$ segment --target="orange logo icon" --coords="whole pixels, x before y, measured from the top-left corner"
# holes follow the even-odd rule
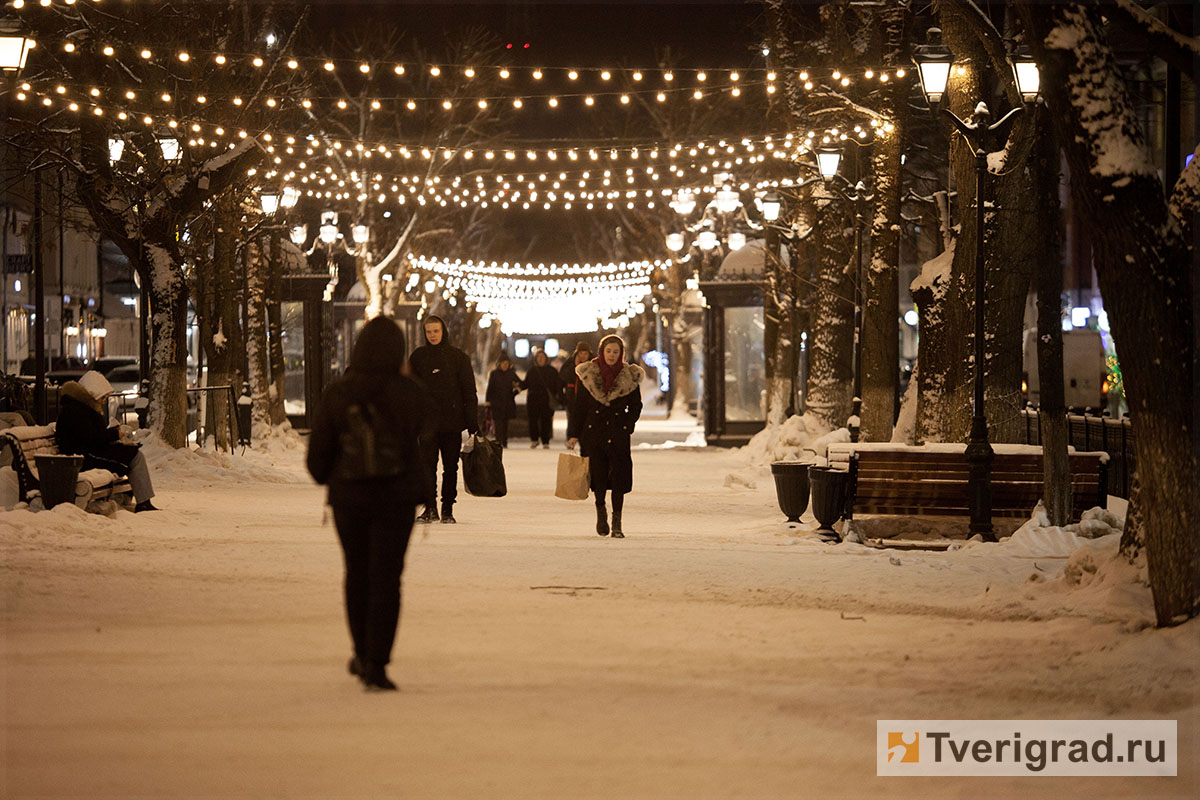
[[[914,763],[919,762],[919,738],[917,732],[896,732],[888,731],[888,744],[887,762]]]

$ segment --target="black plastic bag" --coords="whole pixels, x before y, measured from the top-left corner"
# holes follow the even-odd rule
[[[504,497],[507,492],[506,479],[502,459],[502,450],[499,444],[479,434],[472,436],[472,448],[463,452],[462,458],[464,487],[469,494],[481,497]]]

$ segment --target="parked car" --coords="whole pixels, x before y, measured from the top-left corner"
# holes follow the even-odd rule
[[[106,376],[113,389],[114,395],[138,395],[141,380],[140,367],[136,363],[113,367]]]
[[[118,368],[132,365],[136,368],[140,359],[136,356],[115,355],[117,356],[103,356],[94,360],[92,363],[91,368],[108,377],[113,370]]]

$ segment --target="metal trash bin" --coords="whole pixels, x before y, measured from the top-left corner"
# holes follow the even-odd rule
[[[35,457],[43,506],[48,509],[60,503],[66,502],[73,503],[76,497],[76,488],[78,477],[83,461],[83,455],[44,455],[40,454]]]

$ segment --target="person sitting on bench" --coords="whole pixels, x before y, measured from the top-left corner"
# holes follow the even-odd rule
[[[140,449],[140,445],[123,436],[118,425],[109,425],[107,418],[107,399],[114,392],[106,378],[97,371],[87,371],[76,381],[69,381],[63,385],[61,392],[61,406],[56,428],[56,439],[61,453],[84,455],[83,469],[105,469],[120,475],[127,475],[136,501],[134,512],[159,510],[150,502],[154,492],[146,460]]]

